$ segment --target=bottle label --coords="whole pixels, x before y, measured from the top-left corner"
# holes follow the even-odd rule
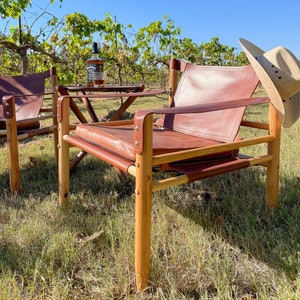
[[[92,63],[87,63],[86,67],[87,71],[87,84],[92,84],[93,82],[93,74],[95,71],[98,72],[103,72],[103,63],[99,64],[100,63],[96,63],[90,62]]]

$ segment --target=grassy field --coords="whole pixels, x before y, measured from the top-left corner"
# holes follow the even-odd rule
[[[135,294],[134,277],[134,180],[128,176],[126,183],[119,182],[113,168],[90,156],[86,157],[71,175],[71,207],[66,213],[58,206],[57,169],[53,154],[52,137],[46,136],[34,140],[21,142],[20,149],[22,194],[11,196],[9,189],[5,143],[0,145],[0,181],[0,299],[115,299],[169,299],[225,299],[251,300],[256,299],[300,299],[300,194],[299,179],[300,161],[298,157],[300,122],[291,128],[283,129],[282,136],[280,183],[280,204],[277,211],[266,214],[265,209],[264,169],[252,168],[155,193],[153,203],[152,258],[149,288],[142,294]],[[131,113],[142,107],[165,106],[165,100],[157,98],[140,101],[131,107]],[[112,109],[111,103],[102,102],[99,115],[104,116]],[[260,119],[266,110],[261,108],[246,112],[250,116]]]

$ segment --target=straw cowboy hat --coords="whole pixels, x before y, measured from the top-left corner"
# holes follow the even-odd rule
[[[266,52],[245,39],[240,38],[239,41],[250,63],[254,69],[271,101],[271,102],[277,110],[282,121],[284,127],[290,127],[296,122],[300,114],[300,62],[289,50],[281,46],[275,48]]]

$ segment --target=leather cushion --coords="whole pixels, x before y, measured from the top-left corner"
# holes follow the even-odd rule
[[[135,162],[136,157],[133,144],[134,144],[133,129],[131,125],[123,126],[106,126],[102,124],[92,123],[87,124],[81,124],[76,127],[74,134],[82,139],[123,156]],[[197,137],[170,130],[154,126],[153,133],[153,155],[168,153],[182,150],[205,147],[206,146],[218,145],[220,142]],[[236,151],[219,154],[216,156],[236,156]],[[208,158],[216,155],[210,155],[204,157]]]

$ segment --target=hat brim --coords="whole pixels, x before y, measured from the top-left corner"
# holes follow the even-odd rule
[[[298,92],[289,99],[287,101],[283,102],[285,113],[283,126],[286,127],[290,127],[298,120],[300,113],[300,92]]]
[[[274,106],[278,112],[279,116],[283,123],[283,125],[288,123],[288,124],[292,123],[290,121],[285,119],[285,111],[282,99],[276,87],[271,79],[268,74],[257,60],[256,57],[264,54],[265,52],[261,49],[255,45],[248,41],[240,37],[239,41],[250,63],[255,71],[263,86],[271,102]]]

